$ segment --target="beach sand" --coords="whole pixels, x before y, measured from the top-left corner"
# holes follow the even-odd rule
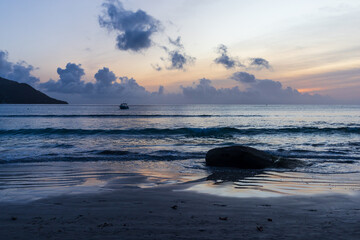
[[[1,239],[149,239],[360,239],[360,194],[351,194],[317,195],[309,196],[290,196],[263,198],[241,198],[223,197],[181,190],[190,186],[186,184],[175,184],[151,188],[123,187],[115,190],[89,194],[71,194],[47,198],[27,203],[0,203],[0,233]]]

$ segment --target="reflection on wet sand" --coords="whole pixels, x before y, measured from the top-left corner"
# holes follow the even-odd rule
[[[223,196],[240,197],[277,197],[287,195],[300,195],[323,194],[330,194],[334,193],[351,194],[360,190],[360,177],[355,174],[313,174],[297,172],[281,172],[257,170],[225,169],[227,170],[217,169],[213,169],[211,174],[207,177],[207,181],[190,187],[187,190]]]
[[[31,201],[60,194],[76,194],[116,190],[123,188],[149,188],[167,185],[177,185],[179,189],[224,196],[239,197],[275,197],[287,195],[298,195],[344,193],[348,194],[360,190],[360,177],[355,174],[315,174],[310,173],[255,170],[248,170],[206,167],[203,160],[193,159],[192,160],[174,161],[167,162],[163,161],[135,161],[113,162],[64,162],[17,164],[4,164],[0,170],[0,202],[13,201]]]

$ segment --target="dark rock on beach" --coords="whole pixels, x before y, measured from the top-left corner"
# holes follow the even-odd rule
[[[245,146],[241,146],[237,145],[239,146],[235,146],[216,148],[212,149],[207,152],[206,157],[206,164],[210,166],[230,167],[234,167],[244,169],[260,169],[272,167],[280,167],[289,168],[297,166],[302,163],[299,160],[282,158],[282,157],[272,155],[263,151],[257,150],[257,149]]]

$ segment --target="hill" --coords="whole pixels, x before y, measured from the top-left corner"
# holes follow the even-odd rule
[[[59,100],[52,98],[41,92],[35,89],[29,85],[24,83],[20,83],[6,79],[0,77],[0,104],[39,104],[68,104],[67,102]]]

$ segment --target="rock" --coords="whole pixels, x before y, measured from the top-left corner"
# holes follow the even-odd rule
[[[237,145],[235,146],[216,148],[209,150],[206,155],[206,164],[210,166],[214,166],[233,167],[245,169],[262,169],[271,167],[284,168],[294,168],[304,164],[303,162],[296,159],[290,159],[272,155],[263,151],[258,150],[250,147]]]
[[[206,164],[210,166],[214,166],[235,167],[245,169],[260,169],[274,166],[274,162],[278,159],[276,157],[269,154],[265,152],[258,150],[254,148],[243,146],[232,146],[228,147],[224,147],[212,149],[206,153]]]

